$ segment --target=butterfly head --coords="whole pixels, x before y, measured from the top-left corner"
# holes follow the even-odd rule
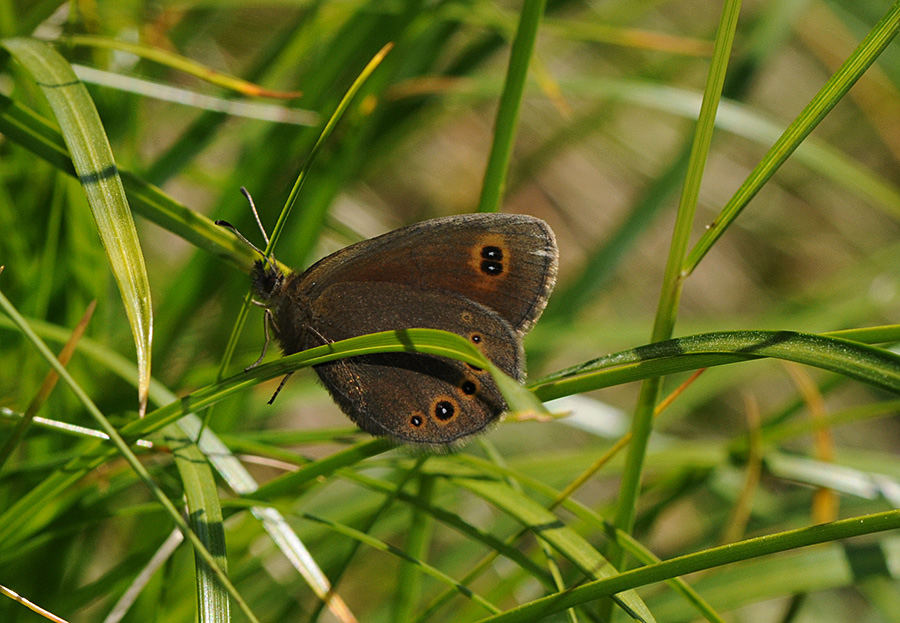
[[[265,303],[269,303],[281,288],[284,282],[284,273],[272,262],[265,260],[257,260],[250,272],[252,290],[255,296]]]

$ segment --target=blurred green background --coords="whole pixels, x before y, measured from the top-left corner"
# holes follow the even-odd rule
[[[266,226],[271,229],[325,121],[372,56],[389,41],[394,47],[354,100],[310,171],[275,255],[296,270],[349,243],[424,219],[476,209],[520,3],[474,1],[297,2],[0,2],[1,35],[51,39],[88,85],[119,166],[198,214],[229,221],[261,245],[240,186],[250,190]],[[560,280],[543,318],[526,340],[530,379],[650,341],[679,196],[721,9],[719,2],[548,1],[523,100],[502,211],[540,216],[554,228],[560,249]],[[635,537],[662,559],[724,542],[896,507],[900,504],[900,427],[893,395],[829,373],[769,360],[709,369],[656,420],[635,527]],[[894,43],[759,193],[685,283],[675,335],[747,328],[820,332],[895,323],[900,297],[900,51]],[[116,425],[136,417],[136,388],[109,354],[135,358],[131,332],[81,187],[3,123],[0,146],[0,290],[55,348],[95,298],[99,304],[69,371]],[[891,5],[885,1],[758,0],[744,2],[697,209],[695,240],[777,138]],[[0,582],[72,621],[102,621],[172,527],[124,463],[114,457],[66,489],[31,528],[0,547]],[[506,422],[459,454],[425,459],[399,449],[342,466],[400,489],[408,476],[432,503],[499,539],[516,532],[519,516],[439,477],[467,466],[465,457],[487,457],[560,490],[628,431],[639,385],[630,383],[579,395],[550,408],[573,415],[550,422]],[[719,569],[692,582],[727,621],[897,621],[900,538],[891,532],[846,547],[834,544]],[[164,226],[136,216],[154,302],[153,378],[179,397],[216,382],[222,355],[250,283],[238,256],[212,253],[185,239],[203,230],[190,224]],[[210,424],[261,482],[280,474],[293,462],[315,461],[364,440],[307,371],[295,374],[273,406],[265,404],[278,381],[259,384],[216,405]],[[386,498],[338,471],[279,500],[294,511],[327,517],[410,552],[459,581],[491,545],[446,527],[439,516],[397,500],[377,515]],[[352,540],[298,515],[288,519],[328,577],[343,577],[336,590],[360,621],[415,620],[446,587],[433,577],[417,578],[408,592],[398,583],[409,571],[399,558],[365,545],[345,564]],[[225,532],[232,580],[262,620],[333,620],[245,510],[226,508]],[[34,424],[0,472],[0,508],[9,507],[89,443]],[[0,339],[0,444],[37,391],[48,369],[29,344],[2,316]],[[193,621],[196,602],[191,554],[183,545],[144,589],[125,621]],[[299,99],[247,98],[168,65],[96,44],[67,45],[67,34],[139,43],[183,56],[193,67],[235,76],[275,91],[303,91]],[[500,559],[473,586],[505,610],[546,593],[534,576]],[[0,70],[0,94],[53,120],[47,102],[22,68],[6,55]],[[621,469],[619,456],[572,498],[611,518]],[[659,621],[693,621],[700,615],[661,584],[639,591]],[[263,341],[261,311],[253,308],[226,375],[237,374],[257,357]],[[61,385],[38,414],[51,420],[93,427],[81,404]],[[149,452],[142,459],[172,501],[180,502],[183,485],[167,452]],[[427,620],[469,622],[490,613],[457,596]],[[605,537],[576,516],[559,511],[563,520],[601,551]],[[0,621],[41,621],[21,606],[0,597]],[[560,573],[567,585],[581,582],[579,570],[564,560]],[[576,620],[603,620],[603,606],[589,604]],[[810,420],[831,415],[834,425],[816,438]],[[542,560],[533,538],[515,542],[527,556]],[[748,429],[763,435],[758,455],[747,452]],[[410,544],[411,525],[425,530],[424,543]],[[666,380],[664,394],[688,378],[681,373]],[[860,568],[858,550],[877,563]]]

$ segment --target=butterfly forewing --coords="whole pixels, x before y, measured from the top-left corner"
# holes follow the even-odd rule
[[[308,270],[302,279],[313,298],[325,287],[341,281],[393,282],[460,294],[497,312],[520,334],[527,332],[540,315],[555,282],[558,254],[553,233],[543,221],[530,216],[497,214],[469,214],[430,220],[394,231],[350,246],[326,258]]]

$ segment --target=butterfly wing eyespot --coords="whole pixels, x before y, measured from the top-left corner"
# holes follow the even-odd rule
[[[432,414],[439,422],[446,422],[453,419],[456,415],[459,409],[459,405],[450,396],[439,396],[433,403]]]

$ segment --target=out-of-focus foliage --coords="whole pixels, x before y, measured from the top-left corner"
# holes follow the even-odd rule
[[[272,407],[266,404],[278,381],[219,386],[222,356],[249,287],[246,269],[254,255],[210,222],[224,218],[262,246],[240,186],[249,189],[270,231],[324,124],[367,63],[389,41],[395,45],[366,83],[316,157],[275,254],[296,270],[345,245],[425,218],[476,210],[521,3],[457,2],[6,2],[0,9],[0,36],[50,39],[85,83],[98,110],[133,210],[150,281],[154,320],[152,409],[183,396],[232,392],[210,412],[209,429],[261,483],[301,470],[250,497],[276,506],[287,522],[280,533],[299,536],[338,597],[325,607],[279,543],[237,496],[234,473],[214,462],[218,489],[185,466],[213,446],[192,447],[186,429],[153,430],[154,450],[137,450],[156,482],[175,504],[220,511],[229,576],[260,621],[336,620],[345,605],[358,621],[472,621],[608,575],[599,565],[610,538],[600,519],[614,518],[623,456],[618,454],[556,508],[553,498],[608,452],[629,429],[642,372],[626,369],[611,387],[591,379],[550,410],[571,414],[545,423],[508,421],[454,455],[426,456],[385,447],[354,431],[307,369],[293,375]],[[898,397],[891,392],[892,354],[873,365],[863,347],[843,353],[855,374],[824,371],[788,342],[805,366],[767,358],[708,368],[655,419],[632,536],[660,559],[700,552],[712,570],[688,582],[724,621],[781,620],[795,607],[794,621],[889,621],[898,611],[897,531],[820,545],[724,565],[717,544],[900,508]],[[530,380],[650,342],[679,198],[722,7],[715,2],[549,1],[535,42],[502,209],[543,217],[557,233],[561,276],[544,316],[526,340]],[[896,323],[900,306],[900,48],[893,43],[752,200],[684,283],[674,335],[751,331],[822,333]],[[193,621],[197,613],[198,575],[190,546],[177,547],[145,584],[138,579],[175,526],[112,445],[105,457],[83,433],[56,429],[50,423],[95,427],[83,403],[60,383],[0,469],[0,583],[70,621],[102,621],[132,585],[140,587],[124,621]],[[51,109],[29,74],[4,52],[0,69],[0,291],[56,352],[93,299],[98,307],[68,369],[97,407],[119,430],[138,431],[133,337],[80,182],[72,177]],[[742,6],[691,238],[695,243],[782,133],[884,16],[898,12],[889,2],[757,0]],[[40,388],[49,368],[6,315],[0,314],[0,448]],[[636,592],[657,621],[698,621],[700,609],[671,585],[658,583]],[[253,307],[223,377],[237,375],[258,356],[263,342],[262,312]],[[664,375],[665,396],[689,378],[689,355],[671,350],[671,360],[647,361],[649,375]],[[0,597],[0,621],[43,621],[9,598]],[[888,349],[900,334],[890,326],[878,333],[840,336]],[[610,606],[593,598],[574,609],[578,620],[602,620]],[[300,98],[257,97],[233,76],[274,92],[304,92]],[[542,618],[526,611],[510,620],[570,620],[564,611]],[[220,606],[200,610],[204,617],[228,618]],[[97,457],[75,471],[73,458]],[[634,553],[628,567],[647,562]]]

